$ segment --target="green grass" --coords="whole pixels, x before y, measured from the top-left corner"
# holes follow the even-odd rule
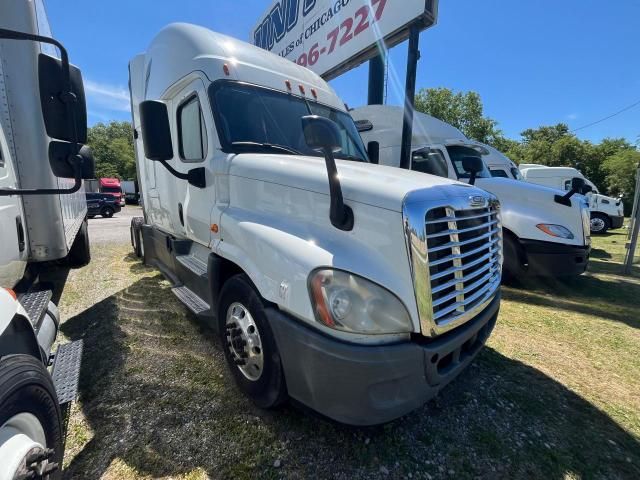
[[[619,276],[625,241],[623,230],[594,238],[594,257],[588,274],[569,281],[530,282],[518,288],[505,288],[500,318],[489,343],[471,367],[429,404],[394,423],[374,428],[351,428],[331,423],[290,405],[270,413],[254,408],[235,388],[213,334],[194,320],[177,301],[158,272],[142,266],[124,245],[94,252],[94,263],[83,270],[72,272],[61,302],[64,336],[85,339],[85,353],[80,383],[81,398],[72,411],[65,460],[67,478],[143,479],[152,478],[204,479],[209,478],[444,478],[640,478],[640,277]],[[87,285],[103,285],[86,296]]]

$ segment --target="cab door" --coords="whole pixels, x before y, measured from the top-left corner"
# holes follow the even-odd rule
[[[204,82],[200,77],[190,81],[172,100],[171,105],[175,155],[173,165],[175,169],[186,174],[190,169],[203,168],[206,187],[202,188],[190,184],[185,180],[175,179],[175,206],[173,218],[175,228],[181,231],[184,236],[207,247],[211,239],[211,212],[216,200],[216,194],[214,186],[213,157],[216,149],[213,119]]]
[[[20,196],[0,196],[0,223],[2,227],[0,235],[0,287],[13,287],[23,276],[28,254],[28,243],[26,235],[26,226]],[[3,133],[0,128],[0,188],[16,188],[16,175],[12,165],[7,143]]]

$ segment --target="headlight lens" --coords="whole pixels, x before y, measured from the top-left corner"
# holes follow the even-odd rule
[[[400,300],[393,294],[382,287],[363,278],[343,271],[326,269],[316,271],[311,274],[309,284],[311,299],[317,321],[333,329],[354,333],[367,334],[379,334],[406,333],[412,330],[411,319],[406,309]]]
[[[560,225],[548,224],[537,224],[537,228],[541,230],[547,234],[551,236],[556,237],[567,239],[574,239],[572,232],[565,227]]]

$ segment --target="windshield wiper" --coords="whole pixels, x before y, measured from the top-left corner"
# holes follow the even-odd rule
[[[244,149],[251,150],[252,148],[256,148],[265,150],[269,150],[295,155],[302,155],[302,153],[290,147],[281,145],[266,143],[253,142],[247,141],[240,141],[238,142],[232,142],[231,145],[233,147],[238,147]]]
[[[365,162],[366,164],[366,160],[361,157],[353,155],[340,154],[336,154],[335,157],[336,159],[363,162]]]

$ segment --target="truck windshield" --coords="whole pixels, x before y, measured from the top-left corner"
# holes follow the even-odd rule
[[[465,157],[481,157],[481,154],[476,150],[472,148],[464,146],[446,146],[447,150],[457,174],[458,179],[465,178],[470,178],[470,174],[464,171],[462,164]],[[483,170],[476,175],[477,178],[490,178],[491,174],[485,165]]]
[[[307,99],[269,89],[241,83],[224,81],[215,83],[210,87],[210,96],[220,140],[225,152],[240,153],[252,152],[261,153],[299,154],[311,156],[323,156],[320,152],[310,149],[306,144],[302,128],[301,117],[308,115],[319,115],[331,119],[338,125],[341,135],[341,150],[335,154],[335,158],[358,161],[369,162],[362,141],[351,117],[346,113]]]
[[[120,194],[121,193],[121,189],[118,187],[102,187],[101,191],[104,193]]]

